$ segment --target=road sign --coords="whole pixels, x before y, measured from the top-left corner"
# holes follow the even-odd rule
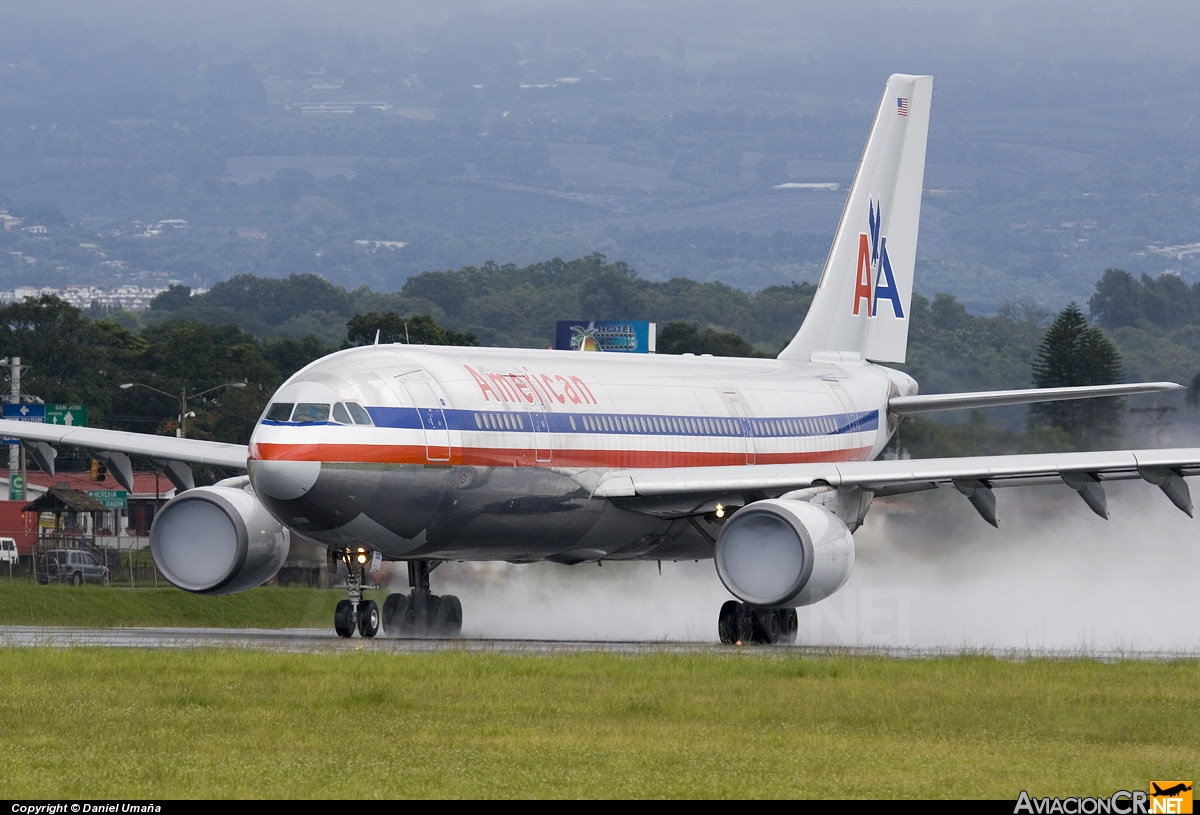
[[[24,500],[25,482],[25,477],[18,473],[13,473],[10,477],[10,501],[15,501]]]
[[[87,405],[79,404],[47,404],[45,408],[45,423],[56,425],[77,426],[87,426],[88,409]]]
[[[45,406],[40,404],[16,404],[4,403],[2,410],[2,419],[40,423],[45,421]],[[18,444],[18,439],[5,437],[2,441],[6,444]]]
[[[105,506],[106,509],[127,509],[127,492],[124,490],[89,490],[88,494],[96,500]]]

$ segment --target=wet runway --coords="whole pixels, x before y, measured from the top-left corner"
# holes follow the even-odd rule
[[[465,652],[539,655],[602,652],[635,655],[660,654],[698,654],[778,657],[885,656],[897,658],[929,658],[981,654],[1017,660],[1036,658],[1093,659],[1102,661],[1200,659],[1200,652],[1150,651],[1012,650],[945,648],[904,648],[869,646],[858,647],[819,645],[767,646],[729,646],[705,642],[647,641],[599,641],[459,638],[449,639],[338,638],[332,630],[314,629],[132,628],[95,629],[27,626],[0,626],[0,647],[94,647],[168,649],[225,648],[300,653],[373,652],[384,653]]]

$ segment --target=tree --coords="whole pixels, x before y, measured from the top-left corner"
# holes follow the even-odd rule
[[[1092,316],[1101,325],[1110,329],[1126,326],[1135,326],[1143,316],[1141,305],[1142,286],[1126,271],[1119,269],[1108,269],[1097,283],[1095,290],[1089,301],[1089,309]]]
[[[1113,384],[1122,380],[1121,357],[1115,345],[1099,327],[1090,326],[1076,303],[1072,303],[1058,315],[1044,336],[1032,365],[1034,385],[1039,388],[1066,387]],[[1120,398],[1104,398],[1041,403],[1031,406],[1032,424],[1047,424],[1064,429],[1079,449],[1093,449],[1104,444],[1110,444],[1118,432],[1125,401]]]
[[[389,312],[384,314],[374,313],[356,315],[347,322],[347,346],[357,346],[373,344],[378,333],[380,343],[394,343],[465,346],[478,346],[478,339],[474,333],[453,331],[438,324],[428,315],[417,315],[407,318]]]
[[[664,327],[657,340],[657,352],[664,354],[710,354],[714,356],[746,357],[767,356],[755,350],[753,346],[736,333],[719,331],[710,327],[700,332],[696,326],[686,322],[670,322]]]

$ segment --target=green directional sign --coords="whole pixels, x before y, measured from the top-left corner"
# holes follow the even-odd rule
[[[10,477],[10,500],[15,501],[24,500],[25,484],[25,477],[18,473],[13,473]]]
[[[105,506],[106,509],[123,509],[127,508],[127,492],[124,490],[89,490],[88,494],[96,500]]]
[[[46,404],[44,423],[55,425],[78,426],[87,426],[88,406],[83,404]]]

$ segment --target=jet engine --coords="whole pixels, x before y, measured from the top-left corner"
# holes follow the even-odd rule
[[[855,550],[853,536],[845,523],[823,507],[803,501],[784,499],[757,501],[736,512],[724,525],[716,542],[715,559],[717,573],[728,590],[746,604],[761,607],[791,607],[809,605],[827,597],[841,587],[848,578],[854,562]]]
[[[271,516],[253,493],[237,486],[217,485],[192,489],[178,495],[166,504],[153,521],[150,536],[150,551],[158,570],[176,587],[199,594],[225,594],[246,590],[261,585],[277,573],[288,555],[290,544],[289,531]]]

